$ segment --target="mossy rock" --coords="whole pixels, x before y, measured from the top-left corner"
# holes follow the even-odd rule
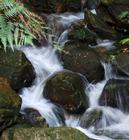
[[[102,39],[106,39],[115,40],[119,38],[120,38],[121,35],[113,28],[106,23],[103,19],[103,17],[101,17],[98,15],[96,15],[92,13],[88,10],[85,10],[85,23],[87,23],[87,27],[94,32]]]
[[[72,128],[62,127],[63,128],[57,127],[59,128],[22,128],[14,129],[12,132],[11,129],[6,130],[2,135],[1,140],[93,140],[89,138],[85,135],[77,130]]]
[[[1,68],[0,72],[0,76],[3,77],[7,78],[12,88],[18,92],[18,91],[24,87],[28,87],[31,86],[32,83],[35,77],[35,74],[33,66],[31,64],[24,54],[23,52],[16,50],[14,50],[14,53],[11,49],[7,49],[6,53],[3,49],[0,49],[0,70]]]
[[[80,121],[80,126],[84,128],[88,128],[92,126],[93,127],[94,126],[96,128],[101,127],[99,126],[99,122],[101,119],[103,114],[101,109],[99,108],[95,108],[91,109],[86,110],[86,112],[81,116]]]
[[[69,30],[68,37],[69,40],[74,40],[78,41],[76,40],[80,41],[87,42],[87,44],[96,45],[96,41],[97,35],[93,32],[87,28],[84,22],[84,20],[79,20],[81,21],[78,21],[72,24]]]
[[[20,97],[16,94],[16,92],[12,90],[8,83],[6,79],[2,78],[0,78],[0,132],[4,129],[12,124],[16,121],[20,108],[21,105],[21,101]]]
[[[51,76],[49,80],[46,83],[46,84],[44,88],[43,96],[48,99],[52,102],[57,104],[60,105],[61,105],[61,107],[70,113],[83,113],[88,106],[88,99],[85,93],[85,88],[87,84],[87,82],[85,78],[81,75],[80,74],[65,70],[65,71],[58,72]]]
[[[64,47],[63,51],[61,55],[61,59],[63,63],[64,68],[68,69],[69,70],[83,74],[88,80],[89,82],[93,82],[95,83],[104,79],[104,70],[102,64],[101,66],[100,58],[94,49],[93,49],[89,47],[85,43],[76,41],[72,41],[65,44]]]
[[[35,127],[47,127],[48,125],[44,117],[42,117],[40,113],[35,109],[31,108],[25,108],[24,110],[24,114],[23,115],[25,119],[28,123],[29,124]]]

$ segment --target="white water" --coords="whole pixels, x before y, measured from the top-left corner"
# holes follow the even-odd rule
[[[45,118],[49,125],[50,126],[59,126],[63,125],[58,116],[61,110],[60,110],[48,100],[44,99],[42,94],[46,80],[55,72],[63,70],[63,68],[60,63],[57,57],[55,51],[57,51],[50,46],[46,46],[48,47],[36,48],[23,48],[22,50],[30,61],[34,67],[36,74],[36,78],[33,84],[30,88],[24,88],[21,95],[22,101],[21,112],[24,112],[25,107],[26,108],[33,108],[39,111],[40,114]],[[85,90],[88,92],[89,102],[89,109],[99,108],[103,111],[103,116],[99,123],[101,124],[99,129],[102,130],[121,131],[123,132],[129,130],[129,116],[125,114],[119,110],[108,107],[105,107],[99,106],[98,100],[107,81],[108,80],[112,78],[116,78],[115,74],[113,74],[111,65],[109,64],[102,63],[105,70],[105,80],[95,84],[90,83],[87,89]],[[92,128],[86,129],[80,127],[79,124],[79,117],[71,116],[70,117],[67,113],[67,115],[65,115],[66,122],[65,120],[66,125],[72,127],[76,128],[84,133],[91,138],[93,138],[97,140],[110,140],[112,139],[105,136],[98,136],[94,134],[94,129],[95,131],[94,125]],[[67,20],[67,16],[62,16],[62,23],[64,24],[68,24],[68,26],[74,21],[81,19],[77,17],[75,19],[75,15],[70,15]],[[66,41],[67,34],[67,30],[66,30],[59,39],[61,43],[62,42]]]

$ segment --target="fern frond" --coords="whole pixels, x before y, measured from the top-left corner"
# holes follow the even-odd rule
[[[45,30],[49,28],[46,27],[46,25],[42,18],[31,12],[22,5],[19,1],[13,0],[0,0],[0,42],[6,51],[6,47],[9,46],[13,49],[13,46],[32,45],[33,45],[33,39],[37,39],[38,40],[44,38],[46,38]]]

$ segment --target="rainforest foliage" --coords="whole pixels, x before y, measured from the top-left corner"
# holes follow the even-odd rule
[[[24,45],[34,45],[33,42],[34,38],[35,40],[39,40],[45,37],[45,32],[47,28],[43,19],[34,13],[29,11],[19,0],[0,0],[0,47],[3,47],[5,51],[7,47],[11,47],[13,51],[14,50],[14,46],[18,46],[17,47]]]

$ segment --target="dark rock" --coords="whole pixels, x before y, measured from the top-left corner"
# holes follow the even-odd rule
[[[100,127],[99,126],[99,122],[102,117],[102,113],[103,114],[101,109],[97,108],[92,109],[88,110],[81,116],[80,121],[80,126],[84,128],[88,128],[92,126],[94,126],[96,128]]]
[[[83,113],[88,106],[88,98],[87,98],[85,93],[86,79],[81,75],[80,74],[69,71],[61,71],[51,76],[46,83],[43,94],[45,98],[49,99],[52,102],[61,105],[63,108],[64,109],[70,113]]]
[[[52,13],[69,12],[67,11],[71,12],[74,12],[81,11],[81,1],[79,0],[38,0],[40,1],[32,0],[22,0],[27,7],[37,13],[43,13],[41,12],[48,13]]]
[[[24,111],[25,115],[24,113],[25,120],[33,126],[38,127],[43,127],[48,125],[46,122],[45,118],[42,117],[40,113],[36,110],[31,108],[25,108]]]
[[[89,10],[85,10],[85,23],[87,23],[88,28],[95,32],[99,37],[103,39],[107,39],[114,40],[119,38],[120,36],[116,30],[115,30],[105,22],[104,23],[103,17],[100,17],[97,15],[92,14]]]
[[[120,4],[119,2],[114,1],[114,3],[108,6],[108,9],[109,13],[111,16],[116,22],[117,27],[121,28],[122,31],[122,28],[124,33],[124,29],[128,29],[129,31],[129,22],[128,24],[129,16],[129,2],[126,4],[124,4],[124,2]],[[125,14],[126,13],[128,14]]]
[[[56,128],[17,128],[12,130],[11,128],[3,132],[1,139],[4,140],[94,140],[92,139],[91,139],[81,132],[75,129],[71,128],[64,127],[60,128],[58,127]]]
[[[108,81],[104,88],[99,100],[99,104],[103,106],[109,106],[113,108],[117,108],[123,111],[128,112],[129,110],[129,81],[127,80],[112,79]]]
[[[94,49],[98,52],[98,53],[101,58],[102,61],[106,63],[110,63],[112,65],[112,69],[113,75],[114,73],[117,77],[121,77],[128,78],[129,76],[129,54],[127,53],[122,52],[123,47],[122,49],[120,48],[116,48],[109,50],[105,48],[99,47],[98,47]]]
[[[6,79],[2,78],[0,78],[0,132],[4,129],[16,122],[17,117],[20,109],[21,101],[20,97],[15,93],[16,92],[12,90],[8,83]]]
[[[28,87],[31,86],[32,83],[35,77],[35,74],[34,69],[31,64],[27,59],[23,53],[19,51],[15,50],[13,53],[13,51],[9,49],[5,52],[3,51],[5,50],[0,49],[0,70],[1,68],[0,72],[0,76],[7,78],[11,86],[14,90],[18,91],[24,87]]]
[[[85,2],[83,8],[85,9],[86,8],[90,10],[95,9],[97,9],[98,5],[99,7],[100,1],[101,0],[85,0]]]
[[[69,42],[65,44],[64,49],[64,53],[62,53],[61,58],[64,65],[64,68],[71,70],[75,72],[78,72],[82,74],[87,78],[89,82],[97,82],[103,79],[104,77],[104,70],[102,66],[98,55],[94,50],[94,49],[88,47],[87,44],[81,43],[83,42],[79,42],[73,41],[75,42]]]
[[[69,30],[68,37],[69,40],[74,40],[78,41],[76,40],[80,41],[87,42],[87,44],[89,44],[96,45],[96,41],[97,35],[93,32],[87,28],[83,20],[81,20],[72,24]]]

